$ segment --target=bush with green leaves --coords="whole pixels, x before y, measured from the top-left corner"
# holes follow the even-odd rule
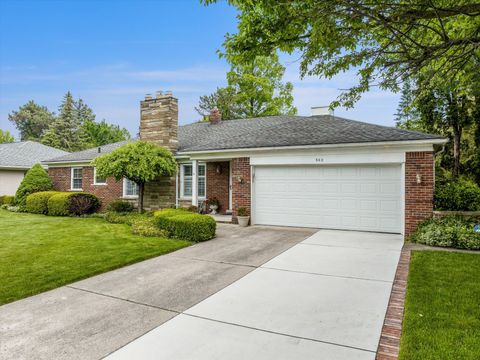
[[[111,223],[118,224],[125,224],[132,225],[135,220],[140,219],[147,217],[147,215],[133,212],[129,213],[121,213],[110,211],[108,211],[105,216],[106,221]]]
[[[14,196],[4,195],[5,196],[0,196],[0,205],[12,205],[14,202]]]
[[[457,248],[461,249],[480,250],[480,233],[474,231],[474,227],[476,224],[480,224],[480,221],[472,219],[466,219],[459,217],[450,216],[442,218],[426,220],[419,225],[417,230],[410,238],[411,241],[432,246],[447,247]]]
[[[40,164],[35,164],[32,168],[28,170],[26,174],[18,188],[15,195],[15,204],[21,208],[24,208],[26,205],[26,199],[28,195],[36,192],[43,191],[48,191],[53,189],[53,184],[47,172],[43,168]]]
[[[148,237],[158,237],[167,238],[168,236],[167,231],[163,230],[158,227],[154,218],[150,217],[144,217],[142,218],[138,218],[133,220],[132,225],[132,233],[138,235]]]
[[[215,237],[216,227],[216,223],[214,219],[207,215],[196,214],[184,209],[166,209],[155,212],[156,225],[161,229],[167,231],[169,236],[178,239],[197,242],[209,240]]]
[[[129,202],[124,200],[119,199],[113,201],[108,205],[107,210],[107,211],[119,213],[128,213],[133,211],[134,209],[133,205]]]
[[[55,191],[44,191],[42,192],[38,192],[28,195],[26,201],[26,211],[30,213],[43,214],[48,214],[48,202],[50,198],[54,195],[60,193]]]
[[[100,200],[95,195],[87,193],[77,192],[64,192],[55,194],[48,199],[48,215],[57,216],[81,215],[94,213],[101,206]]]
[[[463,211],[480,211],[480,187],[474,182],[470,180],[462,178],[456,180],[444,181],[438,181],[435,190],[434,201],[436,210]]]

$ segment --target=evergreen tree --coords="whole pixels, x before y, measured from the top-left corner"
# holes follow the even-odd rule
[[[19,131],[21,140],[34,140],[38,141],[49,127],[55,120],[55,114],[51,112],[44,106],[37,105],[32,99],[29,102],[22,106],[16,111],[12,111],[8,116],[9,121],[11,121]]]
[[[49,128],[42,139],[42,143],[46,145],[52,146],[56,145],[60,148],[66,151],[72,152],[80,150],[84,148],[80,138],[80,125],[78,116],[76,110],[76,105],[71,93],[68,91],[63,100],[59,108],[59,114],[55,121]]]
[[[415,90],[412,85],[412,80],[406,80],[403,84],[401,95],[395,116],[396,126],[400,128],[412,130],[422,130],[418,125],[418,120],[419,116],[418,112],[414,106]]]

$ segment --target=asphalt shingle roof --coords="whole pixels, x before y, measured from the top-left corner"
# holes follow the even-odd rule
[[[119,142],[110,144],[81,151],[72,153],[68,153],[62,156],[46,159],[46,163],[53,162],[58,162],[79,161],[84,161],[82,160],[88,161],[92,160],[96,157],[110,152],[119,147],[126,144],[133,140],[127,140]]]
[[[65,155],[70,153],[32,141],[21,141],[23,142],[4,143],[0,145],[0,168],[16,168],[27,169],[38,163],[51,158]]]
[[[180,126],[178,131],[179,141],[178,152],[185,152],[273,147],[312,145],[337,144],[436,139],[441,139],[441,136],[410,131],[351,120],[329,115],[307,116],[274,116],[258,118],[223,121],[218,124],[203,122]],[[96,148],[70,154],[52,159],[46,162],[58,162],[92,160],[98,155],[107,153],[123,145],[129,141],[124,141],[107,145],[101,147],[101,152]]]
[[[271,147],[335,144],[415,140],[441,139],[440,136],[410,131],[351,120],[329,115],[307,117],[301,116],[276,116],[259,118],[224,121],[218,124],[213,125],[209,123],[198,123],[182,126],[179,132],[179,152]]]

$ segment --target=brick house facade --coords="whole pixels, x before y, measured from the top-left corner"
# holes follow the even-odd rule
[[[231,214],[234,223],[239,207],[245,207],[253,224],[325,227],[356,230],[398,232],[408,236],[416,229],[418,223],[433,215],[434,159],[433,145],[446,143],[444,139],[433,135],[427,135],[352,121],[327,115],[307,117],[279,117],[226,121],[221,121],[221,115],[217,109],[212,110],[209,122],[201,122],[178,127],[178,100],[170,93],[159,93],[154,96],[146,96],[140,105],[140,140],[153,142],[172,151],[180,164],[179,174],[170,178],[161,178],[145,185],[144,208],[150,210],[175,206],[185,207],[199,205],[202,200],[216,198],[220,202],[219,214]],[[57,190],[71,191],[72,166],[83,167],[82,190],[95,194],[102,200],[103,210],[112,200],[125,197],[124,182],[107,179],[107,185],[98,185],[93,181],[94,170],[90,163],[97,155],[109,152],[124,144],[117,143],[68,155],[48,162],[49,173]],[[271,186],[258,190],[255,182],[256,168],[266,173],[269,167],[280,173]],[[317,182],[317,188],[308,176],[323,167],[341,175],[333,184]],[[275,223],[257,222],[258,211],[264,212],[267,207],[273,216],[287,216],[286,220],[299,219],[298,224],[279,221]],[[326,199],[318,198],[324,184],[326,189],[337,189],[338,198]],[[283,188],[283,192],[262,197],[262,203],[253,198],[260,191],[275,191],[274,187]],[[304,178],[288,178],[288,174],[298,168],[306,174]],[[372,189],[373,193],[355,197],[357,192]],[[332,225],[325,220],[337,216],[342,218]],[[305,213],[310,205],[319,210]],[[307,222],[308,218],[316,217],[320,222]],[[358,177],[367,175],[365,184]],[[291,184],[281,183],[284,176]],[[367,177],[368,172],[377,174],[372,178]],[[308,196],[312,188],[316,195]],[[388,178],[390,171],[396,178]],[[330,214],[327,206],[334,206]],[[349,198],[349,187],[354,190]],[[183,173],[186,165],[189,173]],[[389,210],[393,215],[387,217]],[[339,189],[345,185],[345,191]]]

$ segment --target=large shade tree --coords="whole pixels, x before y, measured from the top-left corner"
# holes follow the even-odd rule
[[[127,178],[134,182],[139,186],[138,207],[139,212],[143,212],[143,203],[145,184],[158,178],[164,176],[171,176],[175,174],[177,169],[177,163],[171,152],[167,149],[150,142],[139,141],[129,143],[118,148],[109,153],[96,158],[92,163],[96,168],[97,174],[101,177],[113,177],[118,181]]]
[[[332,104],[350,107],[359,99],[362,93],[375,86],[385,89],[398,90],[399,84],[405,79],[420,73],[426,74],[422,81],[421,88],[427,91],[431,82],[446,81],[450,83],[456,82],[467,92],[474,76],[478,72],[480,53],[480,3],[470,0],[415,1],[392,0],[279,0],[228,0],[239,9],[238,33],[227,34],[224,45],[227,58],[247,63],[257,55],[268,55],[277,50],[300,55],[300,74],[330,78],[347,70],[357,71],[356,82],[351,88],[345,90],[338,100]],[[202,0],[207,4],[218,2],[218,0]]]

